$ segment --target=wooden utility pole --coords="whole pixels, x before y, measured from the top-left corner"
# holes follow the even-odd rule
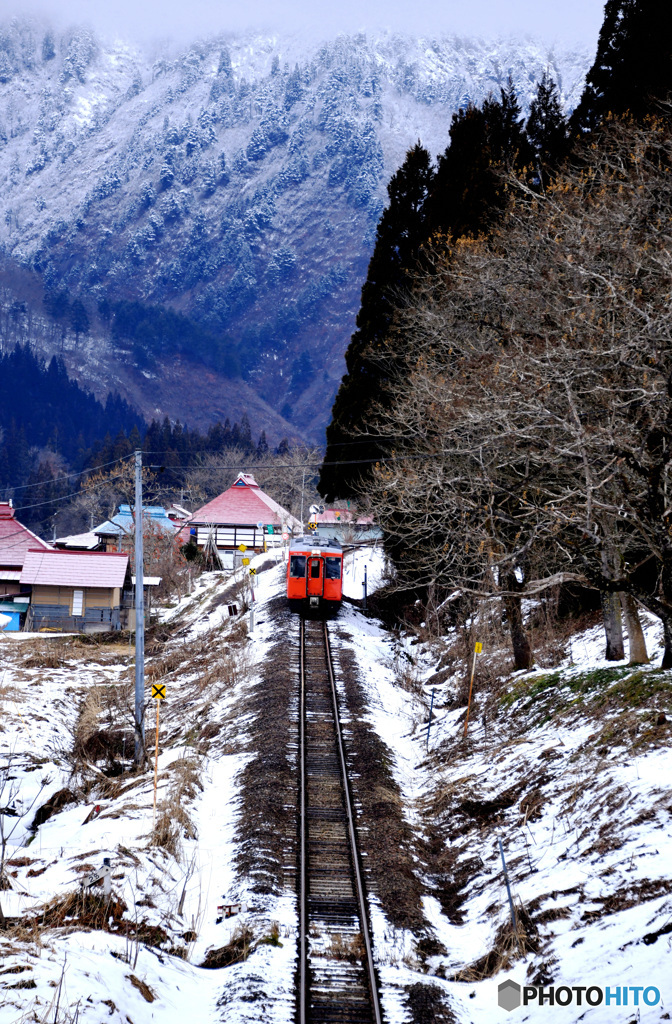
[[[145,688],[144,667],[144,596],[143,551],[143,509],[142,486],[142,452],[138,449],[135,453],[135,626],[135,751],[134,761],[137,769],[144,764],[145,756],[144,707]]]
[[[470,683],[467,712],[464,729],[464,737],[466,737],[467,733],[473,686],[473,682],[475,670],[476,657],[482,650],[482,643],[478,642],[475,645],[472,664]]]

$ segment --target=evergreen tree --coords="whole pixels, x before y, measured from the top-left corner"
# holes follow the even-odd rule
[[[533,154],[525,133],[518,102],[510,80],[506,88],[502,88],[500,100],[487,99],[480,108],[471,105],[453,115],[448,149],[440,159],[433,189],[427,205],[428,220],[432,229],[456,237],[477,235],[489,227],[506,202],[503,172],[510,169],[520,170],[532,161]]]
[[[269,447],[266,436],[265,430],[262,430],[258,441],[256,454],[258,459],[261,460],[267,456],[269,451]]]
[[[425,202],[433,179],[433,171],[428,153],[419,143],[408,152],[404,163],[388,185],[389,203],[379,222],[374,250],[363,289],[357,327],[346,353],[347,374],[343,378],[332,412],[332,420],[327,430],[327,449],[324,463],[344,462],[377,457],[381,449],[375,442],[363,443],[357,436],[364,426],[370,402],[377,397],[386,375],[385,362],[381,360],[383,340],[387,335],[409,271],[426,236]],[[351,495],[357,467],[326,465],[321,468],[319,492],[326,497],[347,497]]]
[[[545,71],[537,88],[537,93],[531,104],[529,117],[526,126],[527,136],[534,150],[543,182],[544,172],[552,171],[567,152],[567,122],[563,114],[555,82]]]
[[[75,299],[70,307],[69,316],[70,327],[75,335],[76,343],[78,343],[81,334],[88,334],[90,326],[88,314],[81,300]]]
[[[636,117],[640,117],[659,108],[660,102],[668,99],[672,90],[672,42],[669,4],[659,0],[607,0],[595,60],[586,78],[586,85],[580,102],[571,119],[572,129],[580,131],[590,131],[599,125],[608,113],[620,115],[628,111]]]

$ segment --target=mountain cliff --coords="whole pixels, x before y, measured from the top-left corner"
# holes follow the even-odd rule
[[[57,33],[37,21],[13,21],[0,28],[0,292],[3,345],[29,340],[47,355],[58,351],[76,377],[100,394],[114,387],[147,417],[167,415],[201,427],[226,415],[237,418],[247,409],[255,425],[275,436],[321,437],[340,377],[388,180],[417,139],[435,155],[445,149],[452,112],[470,102],[478,102],[512,78],[525,111],[544,70],[551,71],[567,109],[577,103],[590,57],[584,50],[550,50],[531,40],[414,39],[397,35],[345,36],[319,43],[298,37],[229,36],[206,39],[181,52],[152,54],[124,43],[101,40],[85,27]]]

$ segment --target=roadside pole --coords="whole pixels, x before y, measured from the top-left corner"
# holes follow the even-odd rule
[[[166,684],[157,683],[152,685],[151,696],[156,700],[156,727],[155,750],[154,784],[153,807],[153,823],[152,830],[154,830],[156,825],[157,782],[158,780],[158,759],[159,737],[159,726],[160,706],[161,700],[165,698],[166,694]]]
[[[477,654],[482,653],[482,643],[476,641],[473,657],[470,683],[467,712],[464,729],[464,736],[466,739],[469,718],[472,694],[476,659]]]
[[[142,460],[142,452],[138,449],[135,453],[135,575],[136,579],[135,592],[135,750],[134,762],[137,769],[144,763],[145,755],[144,706],[145,679],[144,674],[144,606],[143,537]]]

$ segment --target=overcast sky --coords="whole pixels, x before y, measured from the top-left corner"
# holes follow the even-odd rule
[[[38,13],[46,15],[53,24],[88,22],[104,34],[142,40],[171,37],[176,41],[186,42],[195,36],[224,30],[259,29],[278,31],[304,29],[312,35],[329,36],[341,31],[348,32],[386,28],[416,34],[457,34],[486,36],[530,34],[546,41],[578,42],[591,47],[596,46],[605,0],[433,0],[329,0],[284,0],[253,0],[223,3],[216,0],[55,0],[3,0],[2,7],[6,10],[14,6],[16,13]]]

